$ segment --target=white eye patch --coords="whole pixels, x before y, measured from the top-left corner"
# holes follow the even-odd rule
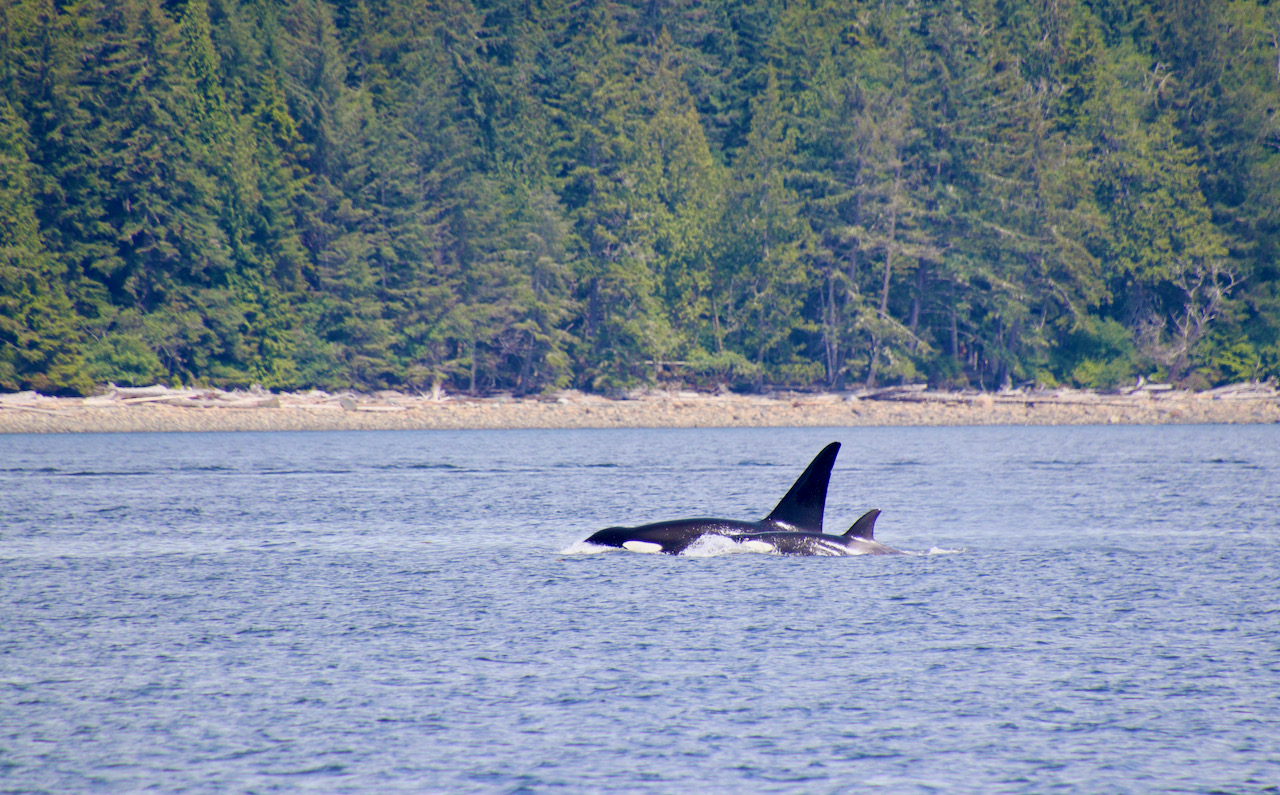
[[[663,550],[661,544],[634,540],[623,542],[622,547],[629,551],[648,554],[659,553]]]

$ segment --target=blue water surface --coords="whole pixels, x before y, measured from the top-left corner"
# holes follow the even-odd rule
[[[41,435],[0,435],[0,792],[382,792],[1027,793],[1280,792],[1280,427],[1271,426],[1072,427]],[[840,533],[867,508],[883,508],[876,539],[918,555],[791,559],[758,554],[681,557],[584,551],[578,542],[600,527],[703,514],[755,520],[769,511],[824,443],[844,442],[832,479],[826,530]]]

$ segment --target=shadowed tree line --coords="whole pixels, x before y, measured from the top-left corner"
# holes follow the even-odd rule
[[[1106,388],[1143,376],[1198,386],[1280,375],[1280,8],[1262,0],[873,0],[432,0],[0,0],[0,389],[76,394],[107,382],[240,386],[539,392],[570,386],[608,392],[660,379],[747,389],[920,382],[989,388],[1027,382]]]

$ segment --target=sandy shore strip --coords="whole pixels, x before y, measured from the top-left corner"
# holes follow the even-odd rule
[[[1014,425],[1280,423],[1280,392],[1273,383],[1241,384],[1201,393],[1180,392],[1158,384],[1135,388],[1124,394],[1102,394],[1072,390],[959,393],[931,392],[918,385],[842,394],[711,395],[691,392],[648,390],[617,400],[568,390],[551,397],[516,399],[506,395],[485,398],[413,396],[388,391],[372,395],[310,393],[286,394],[156,387],[114,388],[100,397],[55,399],[30,392],[0,395],[0,433],[152,432],[177,431],[267,431],[753,427],[808,427]]]

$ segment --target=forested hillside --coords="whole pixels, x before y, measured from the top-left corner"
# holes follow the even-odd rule
[[[1262,0],[627,0],[621,3],[574,0],[0,0],[0,389],[82,394],[105,382],[379,389],[537,392],[569,386],[606,392],[665,378],[696,385],[830,387],[919,381],[990,388],[1026,382],[1106,387],[1143,375],[1197,386],[1280,375],[1280,8]]]

